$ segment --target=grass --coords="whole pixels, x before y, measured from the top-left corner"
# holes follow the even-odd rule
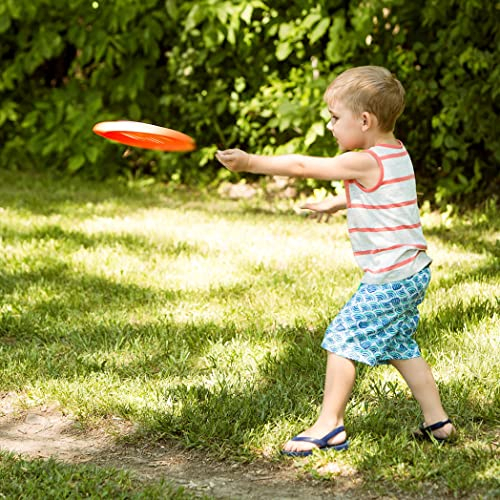
[[[152,482],[148,484],[133,477],[130,473],[112,468],[105,468],[88,465],[66,465],[51,459],[29,461],[4,452],[0,452],[0,476],[2,480],[0,487],[0,498],[5,498],[21,500],[40,500],[68,498],[92,498],[96,499],[109,498],[116,500],[149,500],[153,499],[186,500],[194,498],[182,489],[173,487],[164,481]]]
[[[213,458],[234,460],[279,459],[280,444],[314,420],[321,402],[325,358],[319,344],[327,324],[358,286],[360,274],[353,261],[343,215],[328,224],[315,224],[286,208],[260,201],[240,203],[201,193],[170,192],[160,186],[128,187],[121,184],[96,184],[2,171],[0,178],[0,235],[3,246],[0,270],[0,392],[17,391],[26,408],[56,400],[85,425],[98,425],[104,418],[119,417],[136,423],[138,439],[174,439],[187,447],[200,448]],[[500,217],[493,203],[463,218],[447,218],[425,211],[423,221],[433,261],[433,281],[421,309],[422,319],[418,336],[423,353],[432,366],[447,409],[461,432],[456,445],[443,447],[411,441],[410,432],[421,421],[418,408],[398,374],[389,367],[360,368],[346,423],[352,444],[350,451],[340,456],[319,453],[301,463],[304,469],[327,479],[332,461],[355,472],[365,486],[386,496],[396,491],[487,497],[499,494],[498,438],[500,401],[499,302]],[[78,473],[84,483],[100,473],[87,469]]]

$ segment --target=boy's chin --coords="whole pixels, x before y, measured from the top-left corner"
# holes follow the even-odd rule
[[[337,143],[338,149],[339,152],[342,153],[349,152],[358,149],[357,147],[351,147]]]
[[[337,139],[336,144],[337,142],[337,148],[339,152],[345,152],[349,150],[345,145],[346,144],[340,143]]]

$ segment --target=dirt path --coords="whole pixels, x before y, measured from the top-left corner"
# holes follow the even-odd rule
[[[90,433],[79,432],[74,421],[60,412],[55,405],[22,412],[16,409],[16,396],[12,394],[0,396],[0,448],[32,458],[53,458],[66,463],[90,463],[101,466],[110,466],[128,469],[146,480],[163,478],[176,485],[182,486],[196,494],[210,495],[222,499],[247,499],[272,500],[301,499],[316,500],[328,498],[360,498],[359,486],[353,471],[338,471],[334,481],[312,480],[291,462],[275,464],[267,462],[247,464],[213,462],[201,454],[174,447],[158,445],[131,445],[117,444],[108,433],[94,431]],[[116,422],[116,430],[123,434],[124,428],[123,423]],[[364,493],[363,498],[371,498]]]

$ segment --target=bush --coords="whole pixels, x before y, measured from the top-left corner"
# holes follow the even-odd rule
[[[426,0],[423,5],[397,0],[363,2],[294,0],[290,2],[261,0],[234,1],[118,0],[113,1],[6,0],[0,4],[0,140],[3,144],[2,167],[54,169],[97,177],[151,175],[163,180],[205,185],[232,176],[212,161],[216,147],[244,147],[256,152],[278,153],[290,151],[323,155],[336,153],[334,142],[325,133],[326,116],[321,94],[334,75],[355,64],[382,64],[397,74],[407,89],[408,107],[398,126],[397,134],[410,149],[425,197],[439,203],[484,197],[484,189],[498,190],[499,143],[493,124],[498,113],[498,31],[496,23],[498,4],[484,0]],[[197,139],[199,150],[190,154],[169,154],[134,150],[128,151],[93,135],[91,129],[95,122],[116,119],[141,120],[185,131]]]

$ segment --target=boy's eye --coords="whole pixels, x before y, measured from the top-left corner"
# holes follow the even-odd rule
[[[338,118],[337,116],[331,115],[331,123],[334,124],[337,122]]]

